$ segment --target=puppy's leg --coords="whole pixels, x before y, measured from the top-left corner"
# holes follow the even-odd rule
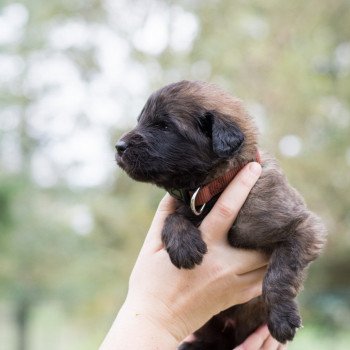
[[[289,340],[293,339],[296,331],[301,325],[301,319],[299,313],[298,307],[294,299],[296,296],[303,280],[303,269],[306,267],[301,265],[294,255],[294,249],[291,245],[285,244],[276,248],[272,254],[268,270],[263,283],[263,295],[268,311],[268,327],[272,336],[280,342],[284,343]]]
[[[290,232],[290,238],[286,241],[281,243],[273,252],[270,261],[268,270],[263,283],[263,297],[267,307],[268,313],[268,327],[273,337],[282,343],[293,339],[296,331],[301,325],[301,319],[299,314],[298,307],[294,299],[298,293],[304,280],[306,267],[318,256],[324,243],[324,230],[323,226],[319,225],[318,219],[311,215],[296,228],[295,232]]]
[[[178,213],[173,213],[167,217],[162,233],[162,240],[173,264],[179,268],[191,269],[202,262],[203,256],[207,251],[207,247],[201,236],[200,230],[194,226],[191,222],[182,215]]]
[[[270,237],[266,237],[266,241],[270,244],[266,244],[266,251],[269,251],[270,245],[275,247],[270,258],[268,270],[263,281],[263,299],[266,305],[267,317],[267,322],[271,335],[280,342],[284,343],[288,340],[292,340],[296,331],[301,325],[301,321],[297,304],[294,300],[302,284],[304,275],[304,270],[312,258],[303,259],[302,253],[309,243],[301,240],[301,237],[296,237],[295,232],[291,231],[288,232],[290,239],[277,243],[278,233],[271,231]],[[241,248],[249,248],[254,247],[254,243],[250,235],[244,235],[242,231],[236,230],[229,237],[229,241],[233,246]],[[273,239],[275,235],[275,243]],[[263,246],[261,250],[265,250]]]

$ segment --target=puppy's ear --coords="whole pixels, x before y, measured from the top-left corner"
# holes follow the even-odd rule
[[[211,121],[211,133],[213,150],[219,157],[224,158],[228,157],[232,155],[237,152],[243,143],[244,139],[244,135],[237,125],[228,117],[216,111],[206,112],[206,119]]]

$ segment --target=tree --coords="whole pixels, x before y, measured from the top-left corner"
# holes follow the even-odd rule
[[[91,335],[99,321],[107,327],[115,312],[110,306],[121,303],[126,292],[129,273],[158,201],[163,192],[145,184],[138,184],[117,172],[113,160],[113,143],[123,131],[133,125],[150,91],[167,83],[182,79],[198,79],[216,82],[244,100],[261,129],[261,145],[276,155],[292,184],[304,195],[309,206],[325,219],[330,232],[329,243],[323,258],[313,266],[303,297],[305,314],[313,321],[320,320],[322,329],[347,327],[349,318],[349,242],[348,238],[349,216],[350,114],[349,110],[350,36],[350,6],[347,0],[303,1],[284,2],[278,1],[161,1],[50,1],[27,0],[15,3],[7,1],[0,5],[0,295],[16,311],[20,350],[31,344],[24,336],[33,311],[48,300],[59,300],[71,318],[83,319],[87,314],[92,321],[85,333]],[[90,346],[98,341],[89,339]],[[103,337],[103,329],[96,336]]]

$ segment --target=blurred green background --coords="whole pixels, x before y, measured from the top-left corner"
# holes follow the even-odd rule
[[[346,0],[277,1],[183,0],[176,1],[146,0],[31,0],[15,2],[0,0],[0,348],[8,350],[90,350],[99,346],[126,294],[129,274],[158,202],[164,192],[149,185],[135,183],[120,172],[114,161],[114,144],[120,134],[132,126],[148,95],[162,85],[182,79],[197,79],[215,82],[243,99],[261,130],[261,146],[276,155],[291,182],[304,196],[311,209],[323,217],[329,230],[329,242],[323,257],[311,268],[304,292],[300,295],[305,328],[298,333],[290,349],[349,349],[350,337],[350,26],[350,2]]]

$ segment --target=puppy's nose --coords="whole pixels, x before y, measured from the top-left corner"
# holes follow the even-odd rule
[[[124,153],[128,146],[128,143],[122,140],[120,140],[116,143],[115,147],[117,151],[119,156],[122,156],[123,152]]]

